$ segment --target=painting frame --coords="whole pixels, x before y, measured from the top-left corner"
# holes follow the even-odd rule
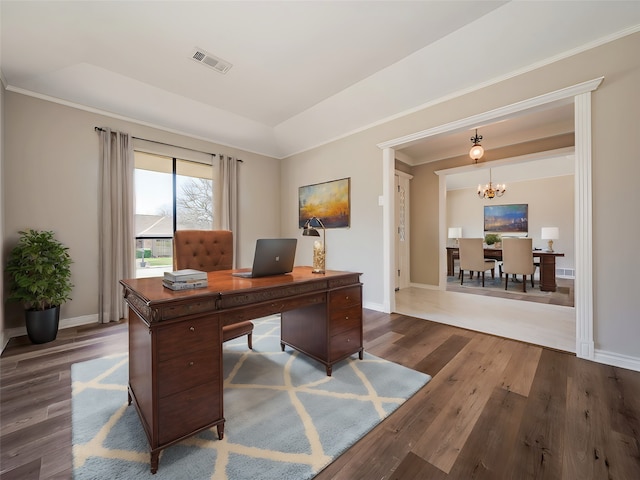
[[[299,220],[298,224],[299,228],[303,228],[306,222],[313,217],[320,218],[327,229],[332,228],[349,228],[351,216],[350,208],[351,186],[351,177],[338,179],[299,187],[298,202],[298,213]]]
[[[508,204],[504,205],[484,205],[484,232],[499,233],[528,233],[528,204]]]

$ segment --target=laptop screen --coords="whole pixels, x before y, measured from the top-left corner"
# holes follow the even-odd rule
[[[283,274],[291,272],[293,268],[297,243],[297,239],[291,238],[278,238],[274,239],[258,239],[256,243],[253,265],[250,275],[241,275],[243,276],[258,277]]]

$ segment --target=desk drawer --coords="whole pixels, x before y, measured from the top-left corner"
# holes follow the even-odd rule
[[[186,354],[160,362],[158,366],[158,391],[160,398],[162,398],[213,380],[219,378],[220,362],[218,349],[212,344],[208,348],[192,351],[187,350]]]
[[[330,356],[329,361],[333,362],[338,359],[348,356],[361,350],[361,328],[356,328],[343,332],[339,335],[331,337],[330,341],[329,356]]]
[[[155,331],[157,335],[157,357],[160,362],[183,354],[186,352],[193,351],[205,348],[215,348],[215,345],[221,343],[220,336],[220,329],[217,319],[215,315],[205,317],[193,320],[183,321],[165,326],[159,326]]]
[[[275,314],[319,304],[324,304],[326,296],[324,292],[290,298],[285,298],[262,303],[253,307],[248,307],[226,311],[222,311],[220,314],[223,320],[223,325],[228,325],[242,321],[251,320],[269,315]]]
[[[216,382],[210,382],[159,400],[159,410],[158,414],[159,422],[158,434],[161,445],[191,433],[221,419],[222,417],[220,384]]]
[[[362,323],[362,309],[359,305],[344,309],[332,309],[330,316],[329,336],[333,336],[348,330],[357,329],[361,329]]]
[[[342,308],[361,304],[361,286],[354,286],[333,291],[330,292],[329,304],[331,308]]]

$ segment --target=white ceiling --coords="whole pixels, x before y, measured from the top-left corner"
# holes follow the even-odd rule
[[[640,29],[640,1],[599,1],[579,2],[483,1],[259,1],[156,1],[0,1],[0,74],[7,89],[53,99],[219,143],[280,158],[302,151],[451,95],[465,91],[541,63]],[[191,59],[196,47],[234,64],[225,76]]]

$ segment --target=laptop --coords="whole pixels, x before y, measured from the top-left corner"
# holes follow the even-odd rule
[[[254,278],[275,275],[279,275],[288,273],[292,271],[294,263],[297,239],[287,238],[279,238],[275,239],[258,239],[256,243],[252,271],[236,272],[231,275],[246,278]]]

